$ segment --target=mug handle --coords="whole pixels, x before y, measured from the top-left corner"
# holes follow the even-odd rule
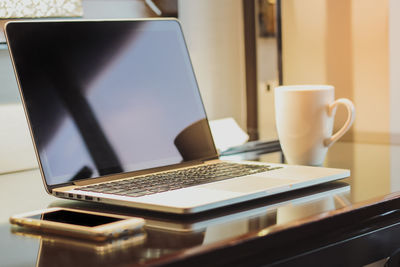
[[[340,98],[331,103],[328,108],[328,116],[332,116],[333,113],[335,108],[339,105],[343,105],[346,107],[347,111],[348,114],[347,119],[342,128],[339,130],[333,135],[331,137],[324,140],[324,145],[327,147],[331,146],[334,143],[346,133],[349,129],[354,121],[355,117],[355,108],[353,102],[348,99],[344,98]]]

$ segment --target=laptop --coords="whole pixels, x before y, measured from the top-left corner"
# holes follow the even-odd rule
[[[254,162],[230,162],[219,159],[213,140],[188,51],[179,22],[174,19],[148,19],[144,20],[105,20],[27,21],[9,22],[5,28],[7,41],[45,188],[48,193],[57,197],[111,204],[169,213],[184,214],[196,213],[254,199],[344,178],[350,175],[350,170]]]

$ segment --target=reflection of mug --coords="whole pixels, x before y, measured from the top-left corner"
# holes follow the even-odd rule
[[[331,196],[329,196],[324,198],[304,203],[294,203],[283,206],[277,209],[277,225],[291,222],[302,219],[322,213],[328,211],[335,210],[335,205],[334,198]]]
[[[179,133],[174,140],[175,145],[182,157],[184,161],[195,160],[200,158],[204,158],[215,152],[213,144],[211,140],[213,140],[209,129],[208,121],[205,119],[201,119],[188,126]]]
[[[348,131],[354,120],[355,114],[354,104],[349,100],[341,98],[334,101],[334,87],[327,85],[295,85],[293,86],[281,86],[275,88],[275,106],[277,131],[283,152],[289,164],[310,165],[322,165],[328,148]],[[336,106],[341,104],[345,106],[348,114],[347,119],[342,128],[332,135],[333,124],[336,110]]]

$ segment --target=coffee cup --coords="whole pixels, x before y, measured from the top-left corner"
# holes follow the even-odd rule
[[[288,86],[280,86],[275,88],[275,109],[277,132],[286,161],[290,164],[303,165],[311,165],[318,166],[323,164],[328,148],[332,145],[348,131],[354,121],[355,115],[355,110],[354,105],[349,99],[343,98],[335,100],[335,96],[334,87],[330,85],[292,85]],[[336,109],[340,105],[344,106],[347,111],[347,118],[344,124],[336,133],[332,134]]]

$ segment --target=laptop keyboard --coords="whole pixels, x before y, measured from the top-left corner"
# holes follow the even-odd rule
[[[79,188],[79,190],[120,195],[124,196],[137,197],[174,190],[207,183],[263,172],[280,168],[282,167],[271,167],[266,165],[244,164],[222,162],[219,163],[204,165],[197,167],[193,167],[186,169],[165,172],[120,180],[104,183],[86,186]]]

